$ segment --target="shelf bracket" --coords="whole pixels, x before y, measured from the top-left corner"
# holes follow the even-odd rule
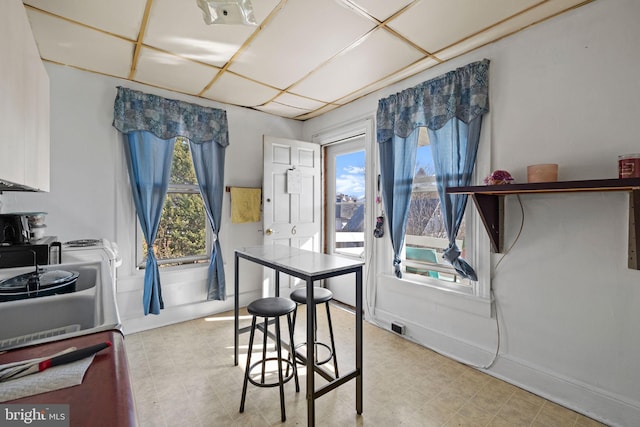
[[[504,227],[503,223],[504,211],[504,196],[489,194],[473,193],[473,199],[490,239],[492,251],[495,253],[501,253],[503,249],[503,243]],[[637,211],[640,212],[640,207]]]
[[[640,264],[638,258],[640,251],[640,190],[633,190],[629,192],[629,215],[628,238],[628,268],[631,269],[640,270]]]
[[[537,193],[593,192],[598,191],[624,191],[629,193],[628,256],[628,269],[640,270],[640,178],[626,178],[622,179],[608,179],[552,182],[500,185],[452,187],[446,189],[447,193],[454,194],[471,194],[490,239],[493,252],[500,254],[503,250],[503,236],[504,196],[514,194]]]

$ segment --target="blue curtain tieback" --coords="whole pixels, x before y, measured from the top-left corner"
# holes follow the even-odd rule
[[[396,277],[401,278],[402,278],[402,274],[400,266],[401,264],[401,260],[399,256],[394,256],[394,259],[393,264],[395,269],[395,273]]]
[[[443,253],[443,258],[451,264],[459,275],[470,280],[477,281],[477,276],[474,270],[464,259],[460,257],[461,252],[455,243],[452,243]]]
[[[448,248],[443,252],[443,258],[447,261],[452,264],[457,259],[458,259],[461,254],[461,252],[455,244],[455,243],[451,244],[450,244]]]

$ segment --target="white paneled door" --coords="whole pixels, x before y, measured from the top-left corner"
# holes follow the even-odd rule
[[[263,203],[264,208],[263,221],[263,241],[264,245],[279,244],[320,252],[322,208],[321,210],[321,171],[320,148],[318,144],[288,139],[264,136]],[[301,280],[283,274],[280,278],[280,288],[292,288]],[[273,291],[274,278],[268,270],[265,274],[264,290]]]

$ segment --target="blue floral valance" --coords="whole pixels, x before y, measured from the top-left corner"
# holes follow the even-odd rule
[[[398,136],[407,138],[416,127],[427,127],[433,130],[441,129],[451,118],[455,117],[467,124],[476,117],[488,112],[489,108],[488,90],[489,82],[489,60],[485,59],[449,72],[443,75],[383,99],[379,100],[377,115],[377,143],[383,143],[391,139],[394,133]]]
[[[185,137],[195,143],[213,141],[223,147],[229,145],[227,119],[225,110],[206,107],[177,100],[169,99],[122,87],[117,87],[118,91],[114,105],[114,117],[113,126],[121,132],[126,134],[130,132],[144,130],[152,133],[159,138],[168,139],[180,136]]]

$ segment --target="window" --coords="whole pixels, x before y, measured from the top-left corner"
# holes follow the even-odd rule
[[[405,272],[461,285],[470,286],[469,280],[460,277],[450,265],[442,259],[442,253],[448,246],[448,240],[440,208],[440,203],[435,180],[435,170],[426,128],[420,128],[413,187],[409,210],[405,237],[404,260]],[[458,246],[461,250],[463,258],[465,257],[465,220],[463,219],[456,241]]]
[[[332,197],[335,202],[334,207],[333,230],[328,239],[331,245],[330,253],[360,257],[364,256],[365,189],[365,150],[349,151],[354,146],[359,148],[362,144],[362,137],[351,142],[335,145],[328,148],[327,153],[332,162],[331,168],[334,173],[328,191],[328,196]],[[332,206],[331,199],[327,205]]]
[[[199,190],[189,146],[189,141],[185,138],[177,138],[175,145],[168,190],[154,246],[154,251],[160,267],[203,262],[208,262],[210,255],[211,241],[211,234],[203,203]],[[144,268],[146,262],[147,246],[139,231],[138,238],[140,252],[138,258],[138,268]]]

